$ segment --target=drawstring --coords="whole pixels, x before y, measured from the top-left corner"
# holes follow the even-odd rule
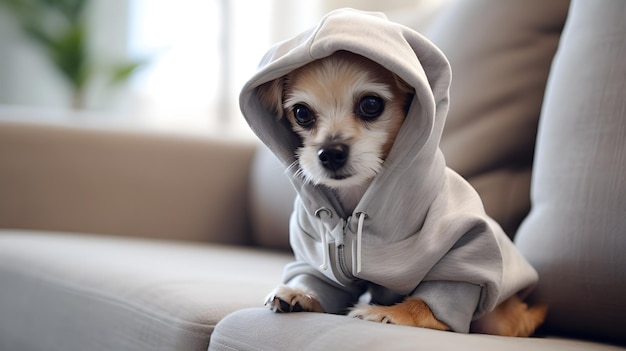
[[[320,264],[320,269],[327,271],[330,260],[329,256],[330,256],[327,237],[327,231],[321,234],[321,239],[323,251],[323,261],[321,265]],[[322,207],[315,211],[315,216],[321,219],[323,212],[331,218],[332,218],[332,213],[328,208]]]
[[[324,232],[321,236],[322,245],[323,249],[323,261],[320,267],[323,271],[328,269],[329,259],[329,250],[326,236],[326,232]]]
[[[360,274],[361,270],[362,244],[362,234],[364,221],[367,216],[367,214],[363,212],[358,212],[357,214],[358,216],[357,235],[356,262],[356,268],[355,270],[357,275]]]

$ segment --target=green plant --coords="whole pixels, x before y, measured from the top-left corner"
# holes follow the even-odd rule
[[[87,86],[98,72],[108,76],[109,82],[113,85],[124,83],[138,68],[145,64],[145,61],[135,61],[116,64],[109,67],[101,67],[97,65],[88,49],[88,32],[85,11],[89,4],[89,0],[0,0],[0,4],[12,11],[18,20],[23,31],[42,48],[44,52],[54,66],[70,85],[72,92],[71,106],[78,109],[85,107],[85,98]]]

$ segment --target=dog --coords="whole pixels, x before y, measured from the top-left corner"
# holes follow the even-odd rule
[[[314,61],[292,71],[284,76],[257,87],[257,93],[262,104],[269,110],[274,111],[279,120],[287,121],[301,141],[301,145],[296,151],[296,160],[290,167],[308,182],[327,187],[335,193],[346,214],[353,211],[374,178],[379,174],[399,132],[414,94],[412,87],[395,74],[365,57],[346,51],[338,51],[327,57]],[[517,295],[513,295],[481,318],[472,322],[469,330],[473,332],[509,336],[530,336],[545,319],[546,306],[529,307]],[[443,330],[450,330],[449,326],[437,319],[427,304],[418,298],[408,296],[398,303],[387,306],[358,303],[347,312],[349,317],[378,322]],[[269,295],[266,303],[274,312],[325,312],[316,295],[306,289],[281,285]]]

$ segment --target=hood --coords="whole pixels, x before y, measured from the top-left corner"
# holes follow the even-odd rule
[[[384,169],[374,180],[355,212],[376,213],[377,209],[371,207],[378,192],[393,193],[397,191],[395,180],[408,177],[422,180],[415,182],[413,191],[421,196],[420,204],[395,202],[382,205],[397,208],[401,214],[406,206],[420,207],[416,212],[425,212],[425,207],[437,192],[435,184],[444,171],[445,163],[438,146],[448,108],[448,95],[451,73],[448,61],[436,46],[419,34],[404,26],[391,22],[381,13],[368,13],[350,9],[335,10],[325,16],[316,27],[310,29],[292,39],[276,44],[265,54],[256,73],[243,87],[240,97],[240,107],[252,130],[287,167],[295,161],[295,152],[301,142],[288,125],[277,121],[275,114],[265,109],[260,102],[254,90],[262,84],[281,77],[295,69],[341,50],[348,51],[366,57],[393,72],[414,88],[415,93],[406,118],[393,147],[385,162]],[[350,217],[350,213],[343,213],[333,193],[324,187],[306,183],[291,170],[290,179],[311,213],[322,207],[335,209],[342,218]],[[405,174],[419,169],[419,174]],[[404,184],[401,191],[408,190]]]

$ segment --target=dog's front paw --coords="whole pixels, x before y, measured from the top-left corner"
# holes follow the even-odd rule
[[[411,298],[407,298],[404,302],[391,306],[384,306],[361,304],[356,305],[347,316],[351,317],[371,321],[383,323],[421,327],[440,330],[449,330],[448,326],[436,319],[429,307],[421,299]]]
[[[359,303],[351,309],[352,310],[348,313],[348,317],[356,318],[364,320],[388,324],[399,324],[388,312],[390,311],[389,306],[367,305],[369,304]]]
[[[266,300],[265,305],[269,305],[270,309],[275,312],[318,312],[323,313],[324,311],[319,302],[312,294],[304,290],[293,288],[283,285],[281,285],[270,294]]]

